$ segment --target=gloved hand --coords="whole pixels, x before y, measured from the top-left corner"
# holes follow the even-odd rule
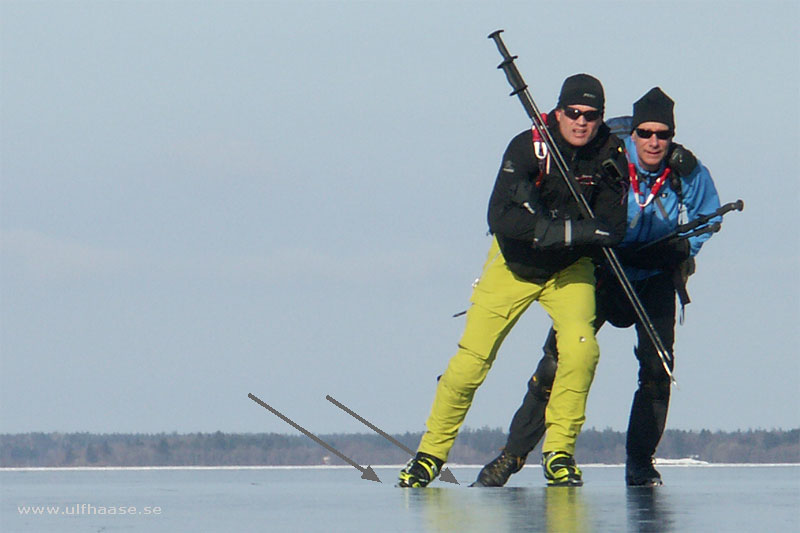
[[[554,219],[549,221],[538,223],[534,231],[535,235],[533,245],[536,249],[543,249],[587,245],[610,246],[614,243],[609,230],[599,219],[592,219],[575,221],[571,220]]]
[[[692,152],[681,145],[673,142],[670,147],[668,155],[667,165],[672,169],[673,173],[679,177],[686,177],[694,170],[697,165],[697,160]]]
[[[585,220],[575,221],[572,222],[572,245],[587,245],[610,246],[614,244],[611,235],[610,229],[598,218]]]

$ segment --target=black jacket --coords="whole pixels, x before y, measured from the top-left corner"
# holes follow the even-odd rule
[[[592,246],[579,246],[540,250],[533,248],[534,231],[537,225],[548,224],[564,219],[581,220],[580,208],[557,169],[555,163],[551,161],[550,172],[539,178],[539,163],[534,153],[532,132],[527,130],[514,137],[506,149],[489,203],[488,220],[490,230],[496,237],[507,264],[511,271],[523,278],[533,281],[543,281],[585,256],[596,256],[600,248]],[[577,149],[568,144],[560,135],[555,115],[552,111],[548,118],[548,128],[566,162],[579,182],[581,190],[595,215],[610,230],[615,241],[620,242],[625,235],[627,216],[627,163],[622,142],[603,123],[594,139],[588,144]],[[622,175],[610,171],[601,164],[608,159],[614,160]],[[525,206],[526,201],[534,213]]]

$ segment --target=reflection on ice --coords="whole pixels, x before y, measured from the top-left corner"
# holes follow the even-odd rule
[[[593,482],[581,487],[558,487],[534,486],[494,488],[474,488],[443,486],[403,491],[406,510],[418,517],[419,527],[424,531],[473,531],[575,533],[620,532],[642,533],[679,531],[676,513],[687,507],[678,493],[668,487],[650,488],[627,488],[617,470],[607,472],[603,469],[592,473]]]
[[[627,517],[620,498],[624,489],[612,491],[587,491],[585,487],[563,487],[555,488],[537,487],[479,488],[464,490],[430,487],[426,489],[406,491],[407,507],[421,516],[425,531],[483,531],[516,532],[520,531],[590,533],[598,531],[668,532],[672,530],[666,495],[658,494],[658,490],[646,489],[629,490],[627,496]]]
[[[668,498],[668,493],[661,488],[635,487],[628,487],[626,496],[628,531],[639,533],[659,532],[669,532],[674,531],[673,526],[674,520],[669,511]]]

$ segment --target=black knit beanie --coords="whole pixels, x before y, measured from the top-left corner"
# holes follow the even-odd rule
[[[671,131],[675,131],[674,115],[673,111],[674,105],[674,101],[667,96],[659,87],[654,87],[633,104],[633,114],[632,131],[644,122],[658,122],[667,125]]]
[[[562,86],[557,106],[562,109],[567,106],[574,105],[585,105],[593,107],[601,111],[604,111],[604,91],[600,81],[592,76],[583,74],[576,74],[565,79]]]

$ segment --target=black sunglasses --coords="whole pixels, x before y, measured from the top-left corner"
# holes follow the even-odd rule
[[[595,121],[599,119],[602,113],[598,110],[592,110],[582,111],[576,108],[570,107],[564,107],[563,110],[566,116],[572,120],[576,120],[583,116],[584,116],[587,122],[591,122]]]
[[[635,131],[637,136],[643,139],[650,139],[654,133],[659,140],[667,140],[671,138],[674,133],[670,130],[654,131],[640,128],[636,128]]]

